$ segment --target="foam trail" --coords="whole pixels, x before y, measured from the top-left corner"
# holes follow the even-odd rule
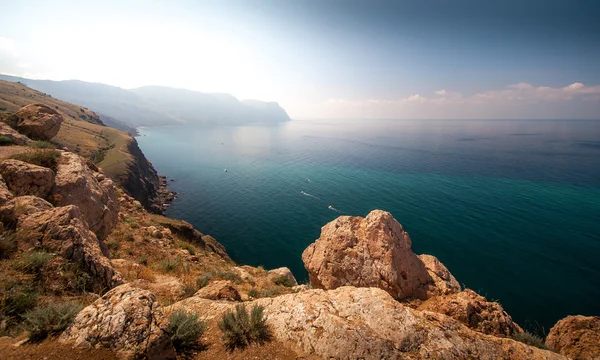
[[[328,209],[329,209],[339,213],[341,213],[343,212],[339,210],[330,205],[329,204]]]
[[[303,195],[314,198],[319,200],[321,199],[315,196],[310,194],[303,191],[299,192]]]
[[[307,182],[311,182],[312,181],[308,178],[306,178]]]

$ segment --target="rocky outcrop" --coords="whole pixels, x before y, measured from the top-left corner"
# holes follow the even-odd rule
[[[483,360],[512,359],[566,360],[566,358],[552,352],[535,348],[513,340],[481,334],[470,329],[451,318],[442,314],[411,309],[396,301],[385,291],[375,288],[342,287],[327,291],[316,289],[270,298],[259,299],[249,303],[249,307],[256,304],[264,306],[268,324],[277,339],[289,345],[301,356],[311,356],[326,359],[424,359],[452,360],[457,359],[479,359]],[[172,308],[182,308],[197,312],[201,318],[217,318],[226,311],[234,308],[236,304],[201,299],[194,296],[174,304]]]
[[[32,140],[25,136],[19,133],[13,129],[7,124],[3,122],[0,122],[0,136],[10,140],[13,145],[27,145],[33,142]]]
[[[51,204],[45,200],[35,196],[20,196],[10,200],[0,207],[0,220],[7,225],[15,225],[18,220],[39,212],[49,210],[53,208]]]
[[[85,160],[77,155],[69,152],[62,152],[57,168],[55,179],[55,184],[50,193],[51,202],[56,206],[76,205],[81,212],[91,231],[102,241],[112,230],[117,223],[120,206],[116,198],[112,181],[99,172],[93,172],[86,164]],[[103,253],[108,254],[103,247]]]
[[[61,342],[70,343],[77,347],[107,347],[117,351],[123,359],[176,359],[176,355],[171,341],[167,321],[154,295],[146,290],[137,289],[125,284],[111,290],[91,305],[83,309],[77,316],[71,325],[60,338]]]
[[[375,209],[366,218],[358,217],[342,216],[324,226],[320,237],[303,252],[302,259],[309,274],[310,282],[313,288],[332,289],[347,285],[362,287],[377,287],[385,290],[396,299],[411,297],[425,298],[427,294],[426,285],[434,283],[422,261],[412,252],[410,237],[390,213]]]
[[[81,213],[77,207],[72,205],[38,212],[19,220],[17,227],[17,234],[24,244],[29,244],[35,248],[41,248],[59,253],[63,257],[76,263],[91,276],[92,282],[91,287],[97,292],[109,289],[123,282],[122,275],[115,271],[109,259],[102,254],[98,240],[94,234],[88,230]]]
[[[6,185],[6,184],[1,176],[0,177],[0,206],[6,204],[9,200],[13,198],[14,196],[9,190]]]
[[[64,118],[55,110],[43,104],[30,104],[19,109],[12,117],[11,121],[14,128],[19,132],[32,139],[47,140],[52,139],[59,131]]]
[[[418,310],[427,310],[444,314],[457,320],[475,330],[486,334],[503,337],[510,337],[523,331],[504,310],[500,304],[496,302],[488,302],[486,298],[469,289],[463,291],[458,293],[434,297],[423,303]]]
[[[450,272],[435,256],[424,254],[418,256],[425,266],[433,282],[428,292],[433,293],[437,292],[438,294],[445,295],[455,293],[461,290],[460,284],[458,282]]]
[[[3,161],[0,165],[0,173],[5,181],[8,189],[18,196],[27,195],[31,195],[39,197],[46,197],[49,193],[54,183],[54,172],[48,168],[31,164],[19,160],[9,159]]]
[[[546,345],[559,353],[568,357],[573,360],[596,360],[600,359],[600,316],[569,316],[556,323],[550,331],[546,338]]]
[[[211,283],[205,287],[197,291],[194,296],[200,298],[215,300],[242,301],[242,299],[237,289],[233,285],[230,281],[216,281]]]
[[[286,279],[287,281],[287,285],[292,286],[297,286],[298,284],[290,269],[286,267],[279,267],[281,268],[273,269],[268,271],[268,276],[273,280],[282,277]]]

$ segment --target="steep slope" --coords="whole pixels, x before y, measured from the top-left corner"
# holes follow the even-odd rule
[[[128,126],[146,126],[169,125],[188,123],[242,124],[251,123],[271,123],[282,122],[290,120],[286,112],[276,103],[268,103],[256,100],[240,101],[229,94],[215,94],[158,86],[149,86],[128,90],[103,84],[86,82],[75,80],[62,81],[34,80],[0,74],[0,79],[15,82],[20,82],[30,87],[67,101],[84,105],[98,113],[114,118]]]
[[[137,199],[148,209],[155,212],[162,212],[161,207],[164,201],[159,195],[166,195],[161,189],[161,182],[155,170],[145,157],[132,136],[116,129],[105,126],[98,115],[86,108],[59,100],[22,84],[4,81],[0,80],[0,115],[13,113],[23,106],[33,103],[41,103],[49,106],[63,115],[64,121],[60,130],[53,142],[89,159],[104,170],[106,174],[118,183],[129,193]]]

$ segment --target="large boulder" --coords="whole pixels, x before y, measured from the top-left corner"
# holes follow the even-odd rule
[[[27,195],[31,195],[44,198],[48,195],[54,184],[54,172],[48,168],[13,159],[6,159],[0,165],[0,173],[5,181],[8,188],[17,196]]]
[[[291,286],[289,287],[297,286],[298,284],[290,269],[286,267],[281,267],[279,268],[273,269],[268,271],[268,277],[272,280],[276,280],[283,279],[287,282],[286,286]]]
[[[8,139],[12,145],[27,145],[34,142],[26,136],[19,133],[13,129],[7,124],[3,122],[0,122],[0,134],[4,139]]]
[[[117,222],[120,205],[115,196],[113,182],[101,173],[92,171],[87,165],[85,160],[78,155],[68,152],[62,152],[57,168],[54,186],[51,191],[50,196],[51,202],[56,206],[76,205],[80,210],[91,231],[93,231],[100,240],[104,240],[112,230]],[[103,252],[108,254],[103,247]]]
[[[215,281],[204,287],[196,292],[194,296],[201,298],[215,300],[242,301],[241,296],[236,288],[232,284],[230,281]]]
[[[290,345],[300,356],[328,359],[436,359],[440,360],[469,359],[494,360],[498,359],[515,360],[529,359],[540,360],[567,360],[563,356],[509,339],[496,337],[475,332],[450,317],[438,313],[414,310],[396,301],[385,291],[375,288],[342,287],[327,291],[316,289],[270,298],[261,299],[248,303],[248,309],[257,304],[264,306],[267,323],[276,339]],[[201,318],[218,319],[222,313],[235,307],[235,303],[230,303],[200,299],[194,296],[174,304],[171,309],[181,308],[197,312]]]
[[[11,121],[17,131],[33,139],[48,140],[54,137],[59,131],[64,118],[55,110],[43,104],[30,104],[19,109],[12,117]]]
[[[433,280],[433,284],[430,285],[429,293],[434,293],[436,292],[441,295],[445,295],[459,292],[461,289],[460,285],[444,264],[439,261],[435,256],[424,254],[418,256],[425,266],[430,276]]]
[[[322,227],[320,238],[306,248],[302,255],[302,259],[309,274],[310,282],[313,288],[332,289],[347,285],[362,287],[379,287],[397,299],[412,297],[424,298],[428,295],[425,286],[434,282],[422,261],[412,252],[410,237],[390,213],[374,209],[366,218],[358,217],[342,216]]]
[[[475,330],[486,334],[504,337],[512,337],[514,334],[524,332],[504,310],[500,304],[496,302],[490,302],[475,292],[468,288],[461,292],[442,296],[433,297],[422,304],[418,310],[427,310],[444,314],[457,320]]]
[[[49,210],[53,208],[52,204],[41,198],[29,195],[27,196],[22,196],[13,198],[0,207],[0,220],[7,225],[14,225],[20,219],[39,212]]]
[[[600,316],[569,316],[555,323],[546,338],[546,345],[555,351],[574,360],[596,360],[600,359]]]
[[[127,283],[111,290],[98,300],[81,311],[70,326],[61,336],[59,340],[64,343],[70,343],[77,347],[108,347],[118,352],[121,358],[128,359],[177,359],[170,337],[167,320],[162,311],[155,297],[150,291],[134,288]]]
[[[4,205],[5,204],[11,199],[15,196],[10,192],[3,179],[0,174],[0,206]]]
[[[63,257],[76,263],[91,276],[92,281],[91,285],[93,290],[97,292],[109,289],[123,282],[122,275],[115,271],[109,259],[102,254],[99,243],[95,235],[88,229],[78,208],[72,205],[34,213],[19,220],[17,227],[17,234],[24,244],[29,244],[35,248],[41,248],[56,252]]]

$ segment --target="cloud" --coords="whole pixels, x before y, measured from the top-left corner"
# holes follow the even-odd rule
[[[12,57],[18,57],[18,54],[17,49],[15,43],[11,40],[5,37],[0,36],[0,54],[4,54],[8,55]]]
[[[463,96],[458,92],[451,92],[445,89],[436,91],[430,96],[419,94],[412,94],[404,98],[390,99],[369,99],[365,100],[331,99],[326,102],[329,106],[339,106],[337,110],[344,112],[343,116],[351,117],[357,114],[361,116],[374,117],[401,118],[548,118],[572,116],[576,118],[581,117],[574,103],[580,100],[586,100],[589,116],[597,118],[600,114],[600,86],[587,86],[580,82],[576,82],[562,87],[536,86],[524,82],[509,85],[502,89],[484,91],[468,96]],[[336,113],[335,108],[325,109],[331,114]],[[568,110],[574,114],[569,115]]]

